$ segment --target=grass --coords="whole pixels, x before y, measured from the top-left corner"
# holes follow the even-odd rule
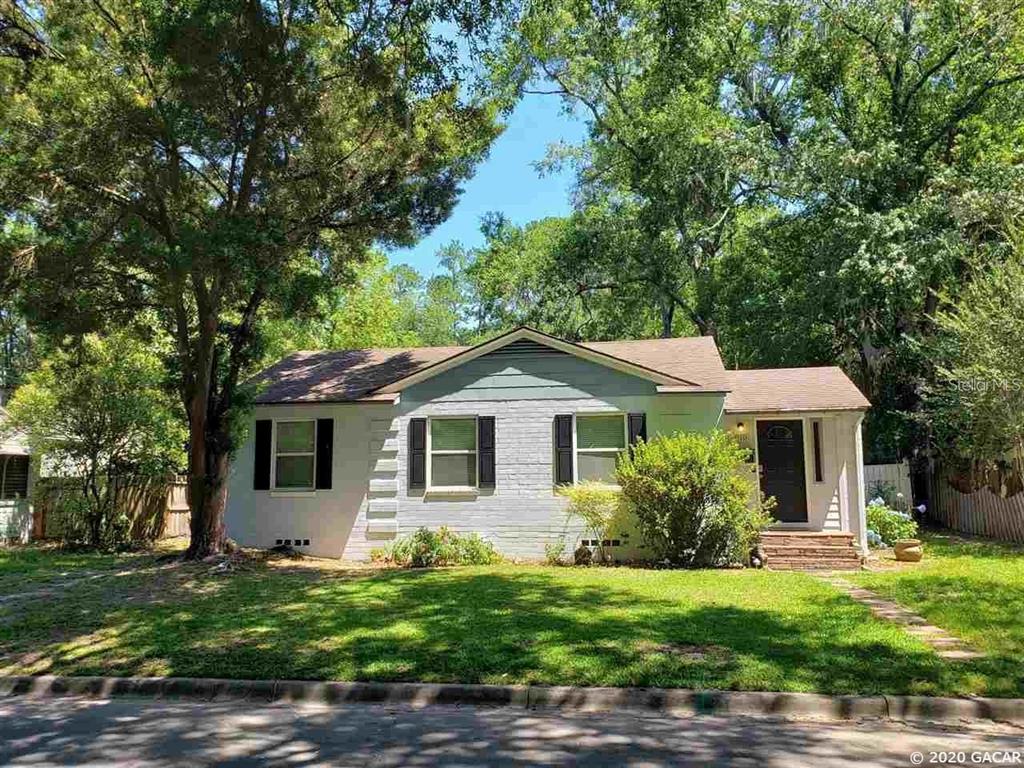
[[[282,678],[656,686],[847,693],[908,692],[938,694],[987,692],[993,681],[960,665],[950,665],[895,626],[872,618],[865,608],[805,574],[750,571],[661,571],[620,568],[583,569],[505,565],[417,571],[321,571],[256,562],[224,575],[207,565],[187,565],[154,573],[119,576],[77,584],[49,602],[25,601],[0,606],[0,674],[30,673],[211,676],[241,678]]]
[[[583,569],[509,565],[413,571],[346,568],[309,561],[242,559],[226,572],[204,563],[78,582],[45,600],[25,599],[0,603],[0,674],[116,674],[359,680],[447,681],[812,691],[830,693],[1024,696],[1024,551],[1007,546],[929,533],[923,563],[850,578],[917,611],[986,652],[986,659],[947,663],[895,625],[873,618],[866,609],[808,574],[753,571],[662,571],[622,568]],[[25,547],[0,551],[0,596],[14,584],[54,582],[55,576],[152,562],[153,555],[109,556]]]
[[[986,690],[993,695],[1024,695],[1024,547],[942,532],[927,532],[922,537],[925,543],[925,557],[920,564],[858,574],[852,580],[919,613],[933,623],[955,634],[990,657],[975,666],[974,675],[987,679]]]
[[[62,549],[57,546],[0,546],[0,596],[38,589],[46,585],[102,571],[139,566],[153,561],[153,553],[143,552],[116,554]]]

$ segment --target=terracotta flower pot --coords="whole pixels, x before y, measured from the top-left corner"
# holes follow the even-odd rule
[[[906,562],[918,562],[922,559],[923,553],[923,545],[920,539],[906,539],[895,542],[894,551],[896,560]]]

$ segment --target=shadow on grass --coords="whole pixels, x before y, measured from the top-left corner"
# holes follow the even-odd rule
[[[624,587],[621,572],[505,568],[391,572],[325,579],[262,571],[219,578],[196,572],[184,579],[182,572],[156,582],[135,578],[108,589],[82,589],[50,606],[36,606],[0,622],[0,669],[71,674],[152,674],[213,677],[485,682],[817,691],[828,693],[956,693],[985,691],[990,668],[948,665],[896,627],[871,619],[865,609],[827,587],[797,574],[653,573],[631,576]]]
[[[922,615],[986,653],[987,658],[967,667],[963,674],[985,677],[985,691],[991,695],[1024,696],[1024,625],[1019,618],[1024,615],[1024,546],[943,530],[922,531],[925,548],[925,560],[893,569],[860,574],[855,581]]]

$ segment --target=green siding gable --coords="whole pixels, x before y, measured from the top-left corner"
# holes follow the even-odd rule
[[[402,399],[420,402],[437,401],[571,399],[592,398],[603,399],[656,394],[656,385],[652,382],[561,352],[546,351],[542,353],[487,354],[411,387],[403,392]]]

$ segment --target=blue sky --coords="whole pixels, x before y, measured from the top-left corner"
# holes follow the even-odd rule
[[[431,275],[437,267],[436,253],[441,246],[456,240],[467,246],[479,245],[484,241],[479,231],[480,218],[488,212],[502,213],[514,223],[523,224],[535,219],[569,213],[573,172],[568,169],[540,176],[533,165],[544,158],[549,144],[556,142],[578,143],[585,135],[585,122],[577,115],[563,114],[561,100],[554,96],[526,95],[508,120],[508,126],[492,147],[489,157],[478,168],[473,178],[468,181],[451,217],[412,248],[392,250],[388,255],[392,264],[408,263],[424,275]]]

